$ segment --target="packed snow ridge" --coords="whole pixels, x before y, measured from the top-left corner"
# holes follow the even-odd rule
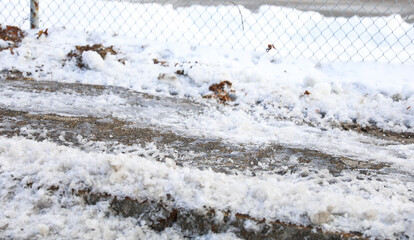
[[[96,224],[87,219],[98,214],[94,208],[77,207],[76,199],[62,204],[68,208],[80,208],[79,216],[71,221],[65,214],[73,215],[53,206],[53,202],[57,200],[55,195],[42,191],[31,193],[19,184],[31,184],[33,189],[47,189],[56,185],[67,191],[89,189],[98,193],[109,193],[119,196],[126,196],[141,200],[167,200],[167,194],[174,197],[177,206],[189,209],[202,209],[206,207],[218,210],[239,212],[261,219],[286,221],[294,224],[319,226],[328,231],[358,231],[370,236],[381,238],[391,238],[414,234],[413,224],[414,204],[411,199],[412,195],[413,183],[390,179],[386,182],[368,178],[358,179],[353,174],[345,174],[340,177],[334,177],[327,170],[314,173],[307,171],[284,175],[263,175],[256,177],[230,175],[176,166],[172,158],[163,163],[129,154],[86,153],[79,150],[46,142],[36,142],[19,138],[8,139],[0,137],[0,157],[2,161],[2,201],[1,208],[3,215],[0,224],[5,225],[12,218],[14,224],[21,226],[38,226],[25,231],[28,235],[46,231],[61,231],[68,228],[82,230],[87,235]],[[125,227],[129,222],[116,219],[112,229]],[[101,221],[106,225],[111,224],[101,216],[95,222]],[[12,236],[14,232],[6,232]],[[86,225],[80,224],[85,221]]]

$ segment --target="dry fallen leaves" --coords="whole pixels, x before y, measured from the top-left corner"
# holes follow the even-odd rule
[[[0,48],[0,51],[7,49],[9,49],[12,55],[14,53],[13,49],[18,47],[22,41],[26,34],[19,28],[15,26],[11,26],[7,25],[4,29],[0,23],[0,39],[2,40],[11,42],[12,44],[6,47]]]
[[[276,50],[275,46],[272,44],[268,44],[268,48],[267,46],[266,52],[269,52],[270,50],[275,49]]]
[[[47,38],[48,34],[48,29],[44,30],[40,30],[37,35],[38,35],[37,38],[38,39],[43,35],[45,35]]]
[[[230,89],[232,85],[233,84],[229,81],[223,81],[221,82],[216,84],[212,84],[209,88],[210,91],[213,92],[211,95],[207,95],[203,97],[206,98],[214,98],[218,99],[221,103],[224,103],[229,101],[233,101],[229,94],[231,92],[235,92],[234,90]]]
[[[73,50],[67,54],[68,59],[75,58],[77,63],[77,64],[79,68],[86,68],[82,60],[82,53],[86,51],[94,51],[98,53],[102,58],[103,59],[105,59],[105,56],[109,53],[116,56],[117,52],[113,49],[113,46],[107,47],[105,47],[101,44],[95,44],[91,46],[90,45],[82,46],[76,46],[76,50]],[[125,59],[122,60],[125,62]],[[120,62],[122,63],[121,59]]]
[[[154,64],[158,64],[165,67],[165,66],[169,66],[169,63],[167,61],[159,60],[155,58],[154,57],[153,62]]]

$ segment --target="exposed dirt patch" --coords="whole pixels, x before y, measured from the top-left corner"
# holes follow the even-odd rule
[[[404,144],[414,144],[414,133],[410,132],[401,133],[393,132],[382,129],[375,126],[363,126],[356,124],[341,123],[340,126],[343,130],[349,131],[350,130],[355,131],[361,134],[366,135],[373,136],[381,139],[395,141]]]
[[[91,46],[90,45],[82,46],[76,46],[76,49],[71,51],[67,54],[67,58],[70,59],[75,58],[77,63],[77,66],[80,68],[86,69],[87,67],[83,61],[82,56],[83,52],[90,51],[92,51],[97,52],[104,60],[108,53],[114,55],[118,54],[117,53],[113,48],[113,46],[105,47],[101,44],[95,44]]]
[[[29,72],[22,72],[16,69],[12,69],[10,70],[2,70],[0,73],[0,79],[3,78],[8,81],[19,81],[23,80],[27,81],[28,80],[32,81],[35,79],[31,77],[33,75]]]
[[[11,26],[7,25],[4,29],[0,23],[0,39],[9,43],[8,46],[0,46],[0,51],[2,51],[6,49],[9,49],[12,54],[14,54],[13,49],[19,47],[23,39],[26,35],[26,33],[24,32],[19,28],[15,26]]]

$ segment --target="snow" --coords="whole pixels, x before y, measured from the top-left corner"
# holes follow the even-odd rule
[[[1,39],[0,40],[0,48],[6,48],[10,46],[10,45],[9,41],[5,41]]]
[[[147,155],[113,153],[87,152],[47,141],[37,142],[19,137],[12,138],[0,137],[0,228],[0,237],[25,238],[70,236],[82,238],[184,238],[177,229],[171,228],[158,233],[133,219],[105,215],[109,203],[104,202],[91,206],[83,205],[80,198],[42,190],[54,185],[67,190],[93,190],[136,199],[162,201],[168,194],[174,198],[176,207],[191,209],[209,208],[246,214],[252,217],[319,227],[326,231],[359,232],[372,238],[393,239],[403,236],[414,237],[414,206],[413,197],[414,145],[359,134],[352,131],[343,131],[336,127],[344,123],[354,123],[364,126],[372,126],[401,134],[414,132],[414,64],[358,62],[348,63],[279,57],[284,53],[295,50],[295,46],[313,47],[329,35],[333,43],[341,41],[339,52],[347,50],[354,61],[372,53],[379,62],[396,57],[405,59],[414,54],[413,44],[406,46],[406,53],[398,54],[402,46],[380,37],[372,39],[367,35],[379,29],[385,36],[391,27],[400,41],[412,42],[412,26],[403,22],[399,16],[348,19],[346,27],[338,29],[344,18],[325,18],[317,13],[267,6],[254,13],[240,7],[244,20],[245,32],[233,20],[239,18],[239,10],[236,6],[208,7],[196,6],[174,9],[169,5],[134,5],[120,2],[84,1],[88,7],[80,9],[69,1],[40,1],[51,6],[40,16],[44,24],[55,21],[56,16],[51,14],[54,6],[69,6],[79,11],[65,11],[67,18],[79,20],[77,30],[63,29],[58,25],[39,38],[31,29],[19,48],[0,52],[0,70],[20,70],[37,80],[117,86],[130,90],[181,100],[189,100],[200,105],[200,109],[177,108],[173,103],[154,107],[150,101],[140,106],[129,103],[125,98],[111,93],[88,97],[80,93],[40,93],[20,90],[10,86],[0,88],[0,107],[37,113],[53,113],[61,115],[112,117],[189,136],[218,139],[239,144],[263,146],[274,143],[289,147],[315,150],[338,157],[345,157],[368,163],[387,163],[396,171],[374,179],[348,170],[335,177],[325,169],[315,171],[302,166],[298,172],[276,175],[270,172],[254,176],[248,174],[230,175],[176,165],[173,158],[161,163]],[[129,26],[122,24],[123,19],[105,18],[105,11],[93,19],[83,16],[88,9],[101,9],[128,10],[121,13],[125,20],[130,16],[151,16],[152,10],[164,18],[152,21],[166,31],[154,41],[150,26],[140,29],[140,37],[147,36],[147,40],[128,37]],[[290,30],[291,21],[282,21],[287,17],[307,22],[305,28],[314,30],[307,39],[286,29],[275,48],[268,53],[253,46],[261,45],[272,37],[256,31],[264,27],[272,31],[280,25]],[[86,51],[81,55],[86,69],[80,69],[74,59],[68,59],[67,54],[77,46],[100,44],[115,47],[116,55],[107,54],[104,58],[94,51]],[[235,101],[226,105],[202,97],[211,94],[209,86],[222,81],[231,81]],[[208,25],[225,14],[229,29],[214,29],[209,39],[192,33],[209,31],[191,19],[203,12],[200,19]],[[118,36],[96,32],[84,32],[115,23],[120,25]],[[202,235],[206,239],[235,239],[234,233]],[[195,44],[188,45],[167,40],[177,40],[183,36],[190,37]],[[140,146],[132,146],[142,152],[161,151],[149,143],[150,149]],[[215,38],[223,47],[202,46],[209,43]],[[318,39],[315,26],[327,26]],[[258,229],[253,221],[245,221],[245,228]],[[329,56],[329,60],[348,59],[348,55]],[[226,49],[242,45],[244,50]],[[279,14],[270,16],[267,8]],[[257,42],[251,42],[250,36],[257,36]],[[309,51],[303,51],[303,57],[310,57]],[[269,22],[262,22],[261,15],[265,15]],[[28,183],[32,183],[33,189],[23,187]],[[356,37],[347,42],[345,35]],[[359,23],[369,27],[366,33]],[[0,46],[6,46],[8,42],[0,41]],[[137,17],[136,22],[148,22]],[[22,128],[29,134],[32,129]]]
[[[228,210],[270,220],[280,220],[298,224],[316,224],[329,231],[361,231],[368,235],[384,238],[392,238],[394,233],[412,234],[414,203],[410,200],[414,186],[412,182],[400,182],[390,178],[385,181],[359,179],[347,174],[335,179],[327,170],[314,173],[305,171],[282,176],[265,174],[259,177],[237,176],[176,166],[173,162],[161,163],[148,158],[139,157],[135,154],[125,154],[85,153],[79,150],[46,142],[37,142],[20,138],[8,139],[0,136],[0,157],[4,174],[1,174],[3,203],[0,207],[5,219],[15,219],[19,224],[23,224],[33,231],[38,231],[47,235],[49,231],[60,231],[73,212],[68,211],[71,207],[77,208],[76,203],[77,199],[67,199],[66,208],[63,212],[52,203],[57,197],[43,191],[35,191],[19,186],[14,179],[20,179],[22,185],[32,182],[34,190],[38,187],[45,189],[54,186],[59,186],[68,191],[90,189],[94,192],[110,192],[119,196],[127,196],[140,200],[166,200],[166,193],[174,197],[176,206],[188,209],[201,209],[205,207],[221,210]],[[122,228],[134,220],[104,219],[102,211],[108,206],[81,207],[79,215],[73,221],[86,220],[86,226],[79,226],[80,222],[69,222],[70,226],[65,228],[75,231],[80,227],[89,227],[91,217],[98,215],[94,225],[104,228],[97,223],[117,225]],[[31,229],[32,225],[38,225],[39,221],[32,221],[32,216],[41,218],[43,225]],[[40,217],[37,213],[39,209],[46,208]],[[308,177],[300,177],[305,172],[309,173]],[[54,218],[60,219],[56,224]],[[88,232],[85,228],[78,230]],[[255,228],[250,224],[249,228]]]
[[[363,161],[371,161],[393,163],[401,169],[414,170],[412,160],[414,156],[414,150],[412,145],[399,145],[392,141],[380,140],[367,136],[363,136],[354,132],[341,131],[335,128],[320,129],[304,125],[297,125],[291,122],[277,120],[261,107],[244,109],[236,107],[220,107],[217,111],[216,107],[207,108],[201,113],[191,109],[179,108],[173,105],[167,105],[154,107],[150,103],[140,106],[128,104],[124,98],[110,94],[106,94],[96,97],[79,94],[41,94],[30,92],[19,92],[14,89],[4,88],[0,90],[0,104],[13,109],[39,113],[56,113],[62,115],[76,114],[82,116],[91,116],[102,117],[109,116],[141,124],[154,125],[169,129],[175,132],[197,137],[214,138],[220,138],[232,142],[255,144],[260,145],[274,143],[278,143],[293,147],[319,150],[333,155],[354,158]]]
[[[93,51],[84,51],[82,55],[83,62],[87,65],[86,66],[92,70],[95,70],[100,71],[104,70],[105,64],[104,60],[97,52]]]
[[[265,107],[267,115],[280,116],[296,121],[322,125],[327,125],[340,122],[356,122],[362,125],[373,123],[378,127],[399,132],[413,132],[414,121],[413,114],[414,96],[414,84],[411,83],[414,70],[413,64],[351,63],[322,63],[304,60],[281,59],[266,53],[230,50],[207,47],[185,47],[184,45],[155,43],[99,34],[89,34],[50,28],[48,37],[25,39],[15,55],[2,51],[0,57],[7,57],[7,61],[2,61],[0,65],[2,69],[15,69],[25,72],[30,72],[38,80],[69,82],[78,82],[92,84],[114,85],[155,94],[171,94],[198,99],[209,93],[208,88],[211,84],[226,80],[232,82],[236,97],[235,104],[239,104],[239,108],[258,112]],[[94,51],[83,52],[84,63],[91,68],[88,72],[77,68],[74,61],[65,61],[66,66],[62,68],[64,56],[78,45],[94,44],[102,43],[106,46],[114,45],[118,53],[117,57],[109,54],[104,60]],[[154,58],[168,63],[163,66],[153,63]],[[183,77],[176,74],[176,70],[182,70],[187,76]],[[126,59],[125,65],[119,62],[120,58]],[[41,66],[44,71],[36,71]],[[311,94],[305,96],[306,91]]]

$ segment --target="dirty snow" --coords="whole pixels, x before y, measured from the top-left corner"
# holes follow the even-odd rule
[[[319,227],[324,230],[345,232],[358,231],[368,236],[384,239],[414,237],[414,207],[413,196],[414,146],[344,131],[334,127],[341,123],[355,123],[365,126],[374,126],[401,134],[414,132],[414,64],[356,63],[335,63],[279,58],[276,50],[266,53],[264,49],[253,51],[167,43],[132,38],[58,28],[49,28],[49,36],[36,37],[36,31],[31,31],[18,48],[0,52],[0,71],[18,70],[37,80],[119,86],[131,90],[180,99],[189,99],[205,106],[204,112],[177,111],[172,104],[161,107],[131,105],[121,97],[109,94],[94,97],[77,94],[42,94],[7,88],[0,89],[0,107],[39,113],[111,117],[152,125],[181,134],[221,139],[239,143],[263,145],[274,143],[300,148],[313,149],[336,156],[348,157],[362,161],[389,163],[398,171],[375,180],[349,171],[334,177],[326,170],[314,171],[304,168],[299,172],[283,175],[263,174],[259,176],[229,175],[176,166],[173,159],[164,163],[130,154],[109,154],[83,151],[49,142],[36,142],[20,138],[0,138],[0,186],[1,198],[0,237],[28,238],[65,236],[69,234],[81,238],[106,238],[135,236],[139,238],[182,237],[174,228],[157,233],[131,219],[104,215],[107,207],[105,202],[95,206],[85,206],[75,197],[24,188],[23,184],[30,183],[43,189],[56,185],[69,189],[88,189],[141,199],[162,200],[168,194],[174,197],[177,206],[189,209],[207,207],[246,214],[254,217]],[[94,51],[86,51],[82,55],[86,69],[79,69],[74,59],[68,59],[66,55],[78,45],[97,44],[114,47],[118,54],[102,57]],[[223,105],[202,96],[210,94],[209,85],[230,80],[236,101]],[[216,9],[197,6],[190,10],[154,5],[158,12],[173,17],[185,11],[204,8],[215,13]],[[331,27],[330,21],[342,21],[309,14]],[[396,15],[384,19],[392,24],[400,24],[402,20]],[[233,238],[232,233],[205,238]],[[255,229],[254,223],[246,222],[248,228]],[[238,39],[238,32],[233,28],[234,39]],[[228,11],[239,11],[232,8],[222,8]],[[154,58],[164,63],[154,64]],[[367,23],[377,18],[367,18]]]
[[[119,86],[153,94],[175,95],[182,98],[188,97],[198,100],[210,93],[208,87],[212,84],[227,80],[233,83],[236,99],[234,103],[239,111],[248,111],[258,115],[264,114],[268,117],[282,117],[298,122],[305,122],[323,126],[343,122],[348,123],[355,122],[361,125],[373,125],[388,130],[399,132],[414,132],[414,85],[412,79],[414,68],[413,64],[351,63],[322,63],[305,60],[280,59],[273,55],[262,52],[251,52],[205,47],[193,47],[176,44],[163,44],[105,35],[55,29],[49,29],[49,37],[27,37],[13,55],[5,50],[0,53],[0,58],[8,60],[0,62],[1,69],[16,69],[23,72],[29,72],[34,79],[67,82],[78,82],[90,84]],[[95,51],[83,52],[85,66],[89,66],[89,70],[78,69],[74,60],[67,60],[66,55],[78,45],[90,45],[101,42],[105,46],[115,45],[117,56],[109,54],[103,59]],[[154,64],[153,59],[167,62],[164,64]],[[183,71],[184,76],[176,74],[177,70]],[[117,60],[125,58],[125,65]],[[33,36],[36,32],[32,31],[29,35]]]
[[[33,190],[38,187],[45,189],[54,186],[60,186],[69,191],[73,189],[90,189],[94,192],[109,192],[118,196],[127,196],[142,200],[166,200],[166,193],[174,197],[176,206],[191,209],[201,209],[206,206],[215,209],[232,211],[247,214],[253,217],[284,221],[299,224],[320,226],[329,231],[360,231],[368,235],[383,238],[391,238],[397,235],[413,233],[413,224],[414,205],[412,197],[413,182],[402,182],[389,176],[386,181],[371,179],[356,179],[355,175],[345,174],[340,177],[333,177],[327,170],[313,173],[305,169],[301,172],[282,176],[265,174],[259,177],[237,176],[176,166],[172,160],[163,163],[129,154],[85,153],[79,150],[46,142],[36,142],[19,138],[8,139],[0,137],[0,157],[2,161],[2,202],[1,206],[3,224],[11,224],[7,219],[14,219],[19,226],[28,226],[30,230],[23,234],[30,234],[48,232],[74,231],[78,230],[87,234],[90,218],[97,216],[95,225],[103,228],[98,222],[110,225],[118,231],[134,220],[106,219],[98,209],[105,210],[106,206],[78,206],[80,200],[63,198],[58,204],[56,197],[47,192],[30,190],[21,186],[30,183],[34,184]],[[17,228],[5,234],[24,236]],[[80,216],[69,221],[74,210]],[[44,223],[43,230],[32,227]],[[40,222],[32,220],[32,216],[39,218]],[[85,227],[81,221],[86,221]],[[71,224],[64,228],[64,224]]]

